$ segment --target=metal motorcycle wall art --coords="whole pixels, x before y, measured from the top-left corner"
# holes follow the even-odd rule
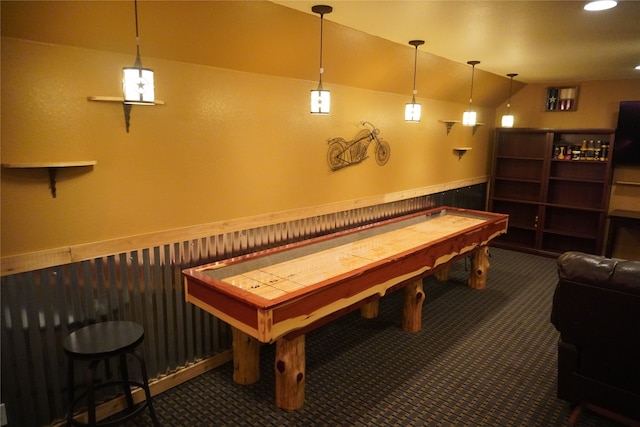
[[[329,147],[327,156],[328,164],[332,171],[336,171],[345,167],[360,163],[368,157],[367,151],[370,144],[375,141],[375,154],[376,162],[381,166],[385,165],[388,161],[390,156],[390,145],[384,140],[379,137],[380,130],[371,123],[363,120],[360,124],[366,128],[359,131],[352,140],[348,141],[341,137],[332,138],[328,140]]]

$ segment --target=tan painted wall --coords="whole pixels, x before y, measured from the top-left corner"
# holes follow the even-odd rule
[[[3,38],[2,45],[2,163],[95,159],[99,163],[93,168],[59,171],[57,198],[51,198],[46,171],[2,169],[2,256],[6,256],[217,221],[396,192],[442,183],[485,176],[489,173],[488,149],[492,134],[491,126],[482,126],[473,137],[470,129],[457,125],[448,137],[442,119],[460,118],[465,104],[421,99],[426,116],[419,125],[403,122],[403,109],[408,96],[330,84],[334,105],[330,116],[313,116],[308,113],[309,92],[317,82],[248,73],[185,63],[147,58],[144,63],[156,70],[157,97],[167,103],[163,106],[133,108],[129,135],[125,131],[121,104],[88,102],[87,95],[118,95],[120,68],[132,60],[129,55]],[[381,168],[372,157],[359,165],[331,173],[326,162],[327,138],[341,136],[350,139],[360,128],[360,120],[373,122],[391,146],[391,161]],[[473,146],[473,150],[460,160],[453,152],[453,146]],[[494,122],[492,108],[479,109],[479,116],[488,123]]]
[[[5,163],[96,159],[96,167],[62,170],[58,174],[58,198],[50,197],[46,170],[3,169],[0,191],[2,257],[275,212],[412,191],[452,183],[482,180],[489,174],[493,125],[499,120],[510,80],[477,69],[473,98],[483,125],[474,136],[458,123],[447,137],[442,120],[459,120],[467,105],[470,73],[468,65],[454,63],[420,50],[418,57],[418,101],[423,103],[424,117],[420,124],[406,124],[402,118],[403,105],[410,100],[413,47],[402,46],[327,22],[325,29],[325,86],[332,91],[333,113],[325,118],[308,114],[308,92],[317,85],[318,18],[266,2],[140,2],[143,64],[156,71],[157,97],[167,102],[164,106],[132,108],[131,133],[125,133],[122,107],[118,104],[88,102],[87,95],[119,96],[120,69],[133,63],[132,5],[127,2],[2,2],[1,162]],[[543,86],[524,87],[513,97],[513,110],[521,127],[613,127],[617,102],[638,91],[638,81],[581,83],[578,113],[542,113]],[[326,164],[326,139],[338,136],[352,138],[363,119],[374,123],[391,146],[391,160],[382,168],[371,158],[361,164],[333,173]],[[460,161],[452,150],[457,145],[474,147]]]
[[[511,111],[515,118],[515,127],[549,128],[566,129],[591,128],[615,128],[617,123],[617,116],[620,100],[640,100],[640,78],[629,80],[595,81],[552,83],[547,85],[537,84],[528,85],[513,95],[511,105]],[[577,106],[577,110],[570,112],[544,112],[547,86],[579,86]],[[497,108],[495,125],[500,126],[501,117],[506,111],[506,101]]]

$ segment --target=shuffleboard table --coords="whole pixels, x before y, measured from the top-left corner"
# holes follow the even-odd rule
[[[298,409],[304,402],[305,370],[305,333],[358,308],[367,319],[377,316],[379,298],[398,289],[404,289],[402,324],[404,330],[415,333],[420,331],[423,298],[422,278],[433,273],[440,280],[448,278],[448,267],[456,260],[466,256],[472,259],[468,285],[478,290],[485,287],[488,266],[487,246],[492,239],[507,231],[508,215],[447,207],[441,207],[311,239],[184,270],[186,300],[205,310],[231,325],[233,333],[234,383],[251,384],[259,380],[259,351],[261,343],[276,343],[275,378],[275,397],[277,407],[289,410]]]

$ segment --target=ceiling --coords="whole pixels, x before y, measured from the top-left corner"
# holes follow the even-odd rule
[[[318,1],[295,0],[291,1],[273,1],[278,4],[312,14],[311,7],[316,4],[330,4],[334,12],[323,16],[326,20],[395,42],[408,45],[408,40],[423,39],[425,43],[420,50],[460,63],[475,60],[482,61],[476,68],[500,75],[518,73],[516,80],[526,83],[551,83],[619,79],[640,78],[640,71],[633,68],[640,63],[640,0],[621,0],[614,9],[598,12],[588,12],[582,9],[586,1],[557,0],[553,1],[480,0],[472,1],[449,1],[415,0],[411,1],[331,0],[325,3]]]

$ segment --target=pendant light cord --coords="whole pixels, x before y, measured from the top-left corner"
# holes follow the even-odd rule
[[[136,59],[135,66],[140,67],[141,67],[140,52],[140,41],[139,36],[138,19],[138,15],[137,0],[134,0],[134,7],[135,21],[136,43]]]
[[[472,103],[472,98],[474,81],[475,65],[474,63],[472,66],[472,78],[471,83],[470,98],[470,102],[469,100],[470,106]]]
[[[321,91],[322,87],[322,83],[323,65],[323,19],[324,15],[322,12],[320,15],[321,19],[320,32],[320,62],[319,60],[320,65],[319,76],[319,88]]]
[[[512,86],[513,82],[513,77],[512,75],[510,81],[509,98],[507,106],[507,113],[509,113],[510,106],[511,102]]]
[[[418,45],[415,46],[414,64],[414,68],[413,85],[413,103],[415,103],[416,87],[416,83],[417,63],[417,55]]]

